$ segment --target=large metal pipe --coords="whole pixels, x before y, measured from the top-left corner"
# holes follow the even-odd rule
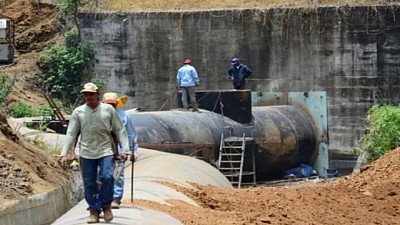
[[[256,142],[256,169],[258,177],[265,177],[272,178],[279,177],[283,170],[297,166],[302,163],[313,165],[318,151],[317,146],[317,139],[313,123],[303,111],[293,106],[272,106],[268,107],[253,107],[253,113],[255,122],[254,129],[254,134]]]
[[[269,106],[267,107],[253,107],[254,126],[256,170],[258,180],[264,180],[277,177],[281,175],[282,170],[298,166],[301,163],[312,164],[317,153],[317,141],[313,123],[303,111],[293,106]],[[222,133],[227,131],[226,127],[231,127],[234,136],[241,136],[244,132],[248,133],[247,128],[250,125],[243,125],[221,115],[211,112],[202,110],[202,113],[197,113],[181,111],[171,111],[149,112],[130,113],[130,117],[135,125],[138,135],[138,141],[141,146],[188,155],[193,154],[198,149],[204,154],[200,155],[207,161],[212,162],[217,159],[220,141]],[[245,164],[245,168],[249,166],[252,160],[246,160]],[[195,150],[186,150],[192,146]],[[174,152],[173,149],[181,149]],[[248,145],[247,150],[252,146]]]

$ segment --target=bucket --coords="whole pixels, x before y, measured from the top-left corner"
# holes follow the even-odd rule
[[[328,178],[332,178],[336,176],[338,172],[338,170],[334,168],[330,168],[328,169],[327,170],[327,176]]]

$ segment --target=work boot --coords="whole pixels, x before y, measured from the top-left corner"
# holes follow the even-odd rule
[[[107,222],[109,222],[113,220],[113,216],[111,206],[111,204],[110,204],[103,206],[103,207],[104,219]]]
[[[95,209],[90,209],[89,212],[90,210],[90,215],[88,221],[87,219],[87,223],[98,223],[99,221],[99,212]]]

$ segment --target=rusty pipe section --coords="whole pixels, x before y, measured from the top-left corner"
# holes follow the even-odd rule
[[[297,166],[301,163],[312,164],[315,159],[317,142],[313,123],[309,117],[300,109],[294,106],[267,106],[265,107],[253,107],[252,110],[254,121],[253,134],[255,138],[255,144],[247,143],[246,150],[250,149],[254,146],[256,170],[258,180],[264,180],[280,176],[282,170]],[[150,147],[164,151],[171,151],[175,153],[189,155],[197,150],[202,152],[201,157],[207,161],[214,162],[218,159],[219,147],[221,136],[223,132],[227,135],[227,131],[226,127],[231,127],[232,135],[241,137],[244,131],[247,136],[250,135],[248,125],[241,124],[219,114],[208,111],[202,110],[201,113],[197,113],[182,111],[169,111],[149,112],[129,113],[138,134],[138,142],[143,147]],[[251,165],[251,155],[246,154],[245,169]],[[191,147],[196,149],[189,150]],[[179,149],[174,151],[171,149]]]
[[[253,107],[253,114],[255,122],[254,129],[254,135],[256,143],[256,149],[255,156],[257,177],[278,178],[283,170],[298,166],[301,163],[313,165],[318,151],[317,146],[317,138],[313,123],[306,113],[294,106],[269,106],[267,107]]]

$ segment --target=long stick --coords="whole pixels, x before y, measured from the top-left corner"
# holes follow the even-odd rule
[[[132,161],[131,170],[131,203],[133,202],[133,198],[134,186],[134,164],[135,160]]]

